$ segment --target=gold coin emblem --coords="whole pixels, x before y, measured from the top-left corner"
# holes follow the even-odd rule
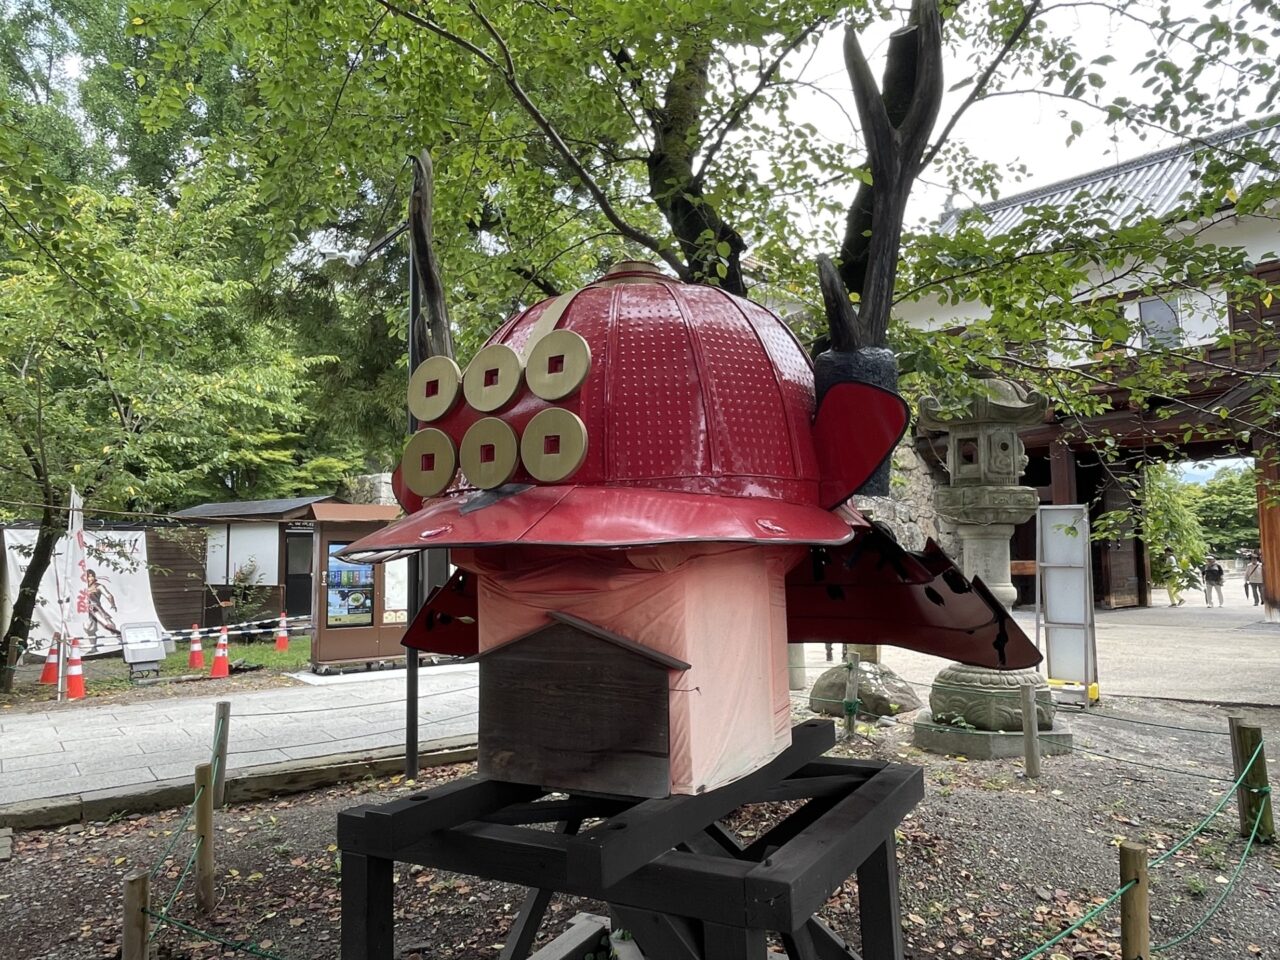
[[[474,486],[481,489],[493,489],[509,482],[516,470],[519,460],[519,442],[512,427],[498,418],[489,417],[479,420],[470,427],[463,438],[460,449],[461,468],[468,481]]]
[[[407,406],[411,414],[421,422],[432,422],[444,416],[452,410],[460,395],[461,371],[453,359],[442,356],[433,356],[419,364],[410,376],[407,399]]]
[[[591,352],[587,341],[578,333],[567,330],[553,330],[537,341],[530,352],[526,367],[525,378],[534,394],[547,401],[557,401],[571,395],[581,387],[589,374],[591,363]]]
[[[454,478],[457,467],[457,454],[452,439],[444,432],[435,428],[427,428],[414,433],[407,443],[402,457],[401,468],[402,479],[406,487],[420,497],[428,498],[437,496],[446,490]]]
[[[524,432],[520,442],[521,459],[527,471],[536,479],[545,483],[558,483],[570,477],[584,462],[588,447],[588,434],[584,423],[576,414],[562,408],[549,408],[541,411],[531,419]]]
[[[504,344],[491,344],[484,347],[473,357],[463,377],[463,389],[467,403],[476,410],[483,412],[493,412],[503,407],[514,398],[520,386],[523,372],[520,357],[512,348]]]

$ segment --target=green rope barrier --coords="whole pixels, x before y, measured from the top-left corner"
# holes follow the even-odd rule
[[[1148,866],[1153,869],[1172,857],[1205,829],[1209,824],[1223,809],[1243,782],[1257,760],[1263,749],[1263,744],[1259,743],[1244,769],[1211,812],[1185,837],[1174,846],[1150,862]]]
[[[148,909],[144,909],[144,913],[156,920],[158,924],[168,924],[193,935],[234,950],[269,960],[286,960],[279,955],[268,952],[253,942],[231,940],[206,931],[166,915],[162,915]]]
[[[1094,751],[1078,746],[1073,746],[1073,752],[1083,753],[1120,763],[1128,764],[1178,775],[1225,783],[1232,783],[1231,779],[1187,770],[1182,770],[1111,755]]]
[[[203,792],[203,786],[197,792],[194,798],[176,827],[172,838],[166,846],[164,851],[151,871],[151,879],[155,879],[159,874],[165,862],[171,854],[177,843],[185,833],[191,817],[195,811],[196,804]]]
[[[173,890],[160,914],[166,916],[176,900],[195,861],[203,842],[203,838],[198,838]],[[153,941],[161,928],[157,926],[151,932],[148,941]]]
[[[1256,839],[1258,831],[1266,806],[1264,804],[1259,806],[1252,830],[1240,859],[1234,871],[1222,893],[1204,916],[1185,933],[1165,943],[1153,945],[1151,949],[1153,953],[1165,951],[1186,941],[1199,932],[1218,911],[1232,891],[1241,873]]]
[[[1071,934],[1078,930],[1105,910],[1136,884],[1137,880],[1131,880],[1116,890],[1101,903],[1088,912],[1073,924],[1051,939],[1023,956],[1019,960],[1031,960],[1057,944]]]

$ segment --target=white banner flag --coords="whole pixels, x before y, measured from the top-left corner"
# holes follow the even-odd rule
[[[53,560],[41,581],[30,636],[31,650],[45,651],[56,633],[79,638],[82,655],[118,651],[121,645],[120,624],[159,621],[151,593],[145,531],[136,530],[84,530],[81,523],[75,533],[59,540]],[[8,528],[3,533],[7,564],[6,586],[12,603],[27,567],[38,531]]]

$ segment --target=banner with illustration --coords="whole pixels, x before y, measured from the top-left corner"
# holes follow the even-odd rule
[[[46,651],[55,634],[79,639],[83,656],[119,651],[122,623],[159,623],[151,592],[145,531],[85,530],[79,522],[77,510],[71,516],[70,533],[59,540],[53,559],[42,578],[34,614],[29,650]],[[5,556],[3,588],[12,610],[36,541],[37,530],[5,528],[2,533]]]

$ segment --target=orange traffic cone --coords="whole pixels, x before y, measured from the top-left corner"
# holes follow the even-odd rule
[[[85,684],[83,674],[82,662],[80,656],[78,639],[72,637],[66,672],[66,698],[70,701],[85,698]]]
[[[193,624],[190,635],[190,642],[188,668],[202,670],[205,666],[201,641],[198,624]]]
[[[61,642],[61,638],[58,636],[52,641],[38,682],[42,685],[57,684],[58,680],[58,670]]]
[[[286,622],[286,613],[282,612],[280,616],[275,646],[277,651],[288,651],[289,641]]]
[[[227,645],[227,627],[223,625],[217,643],[211,671],[211,678],[224,678],[229,676],[229,665]]]

